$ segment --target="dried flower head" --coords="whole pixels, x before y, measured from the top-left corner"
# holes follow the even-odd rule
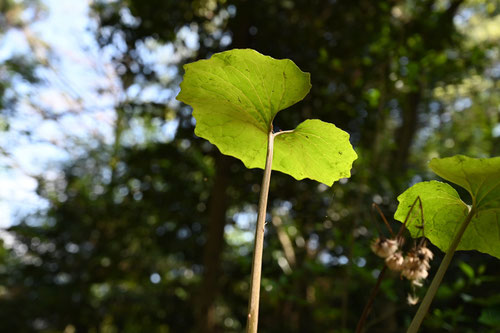
[[[389,256],[385,259],[386,264],[388,268],[394,271],[401,271],[404,267],[404,259],[402,254],[399,250],[393,254]]]
[[[414,295],[408,294],[407,299],[408,304],[411,305],[416,305],[418,303],[419,299],[418,297]]]
[[[430,268],[429,259],[432,255],[432,252],[422,251],[426,247],[421,247],[410,251],[404,261],[401,275],[411,281],[413,286],[420,287],[422,286],[422,281],[428,277],[428,269]]]
[[[429,256],[426,250],[422,251],[424,248],[418,248],[410,251],[405,259],[405,268],[412,269],[426,269],[426,270],[430,268],[429,260]],[[431,255],[432,257],[432,252],[428,251]],[[426,247],[425,249],[428,250]]]
[[[433,254],[431,250],[429,249],[424,245],[417,249],[417,255],[423,260],[428,261],[433,259]]]
[[[416,270],[421,266],[421,262],[414,252],[413,253],[412,251],[408,253],[404,260],[404,268],[410,270]]]
[[[372,242],[371,247],[372,251],[377,255],[382,258],[386,258],[392,255],[396,252],[398,248],[398,244],[396,240],[392,239],[385,239],[377,238]]]
[[[411,285],[414,287],[422,287],[423,285],[423,280],[421,279],[416,279],[411,281]]]
[[[416,281],[420,281],[426,279],[428,275],[428,271],[426,269],[418,268],[414,269],[410,268],[403,268],[402,273],[403,276],[409,280]]]

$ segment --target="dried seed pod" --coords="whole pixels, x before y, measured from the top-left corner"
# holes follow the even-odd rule
[[[402,254],[399,250],[393,254],[389,256],[385,259],[386,264],[388,268],[394,271],[401,271],[404,267],[404,259]]]
[[[382,258],[386,258],[394,254],[398,249],[398,244],[396,240],[392,239],[383,239],[377,238],[372,242],[371,247],[372,251],[377,255]]]

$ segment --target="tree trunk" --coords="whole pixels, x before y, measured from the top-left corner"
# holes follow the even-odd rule
[[[420,88],[416,91],[410,92],[407,97],[405,106],[402,113],[402,125],[397,129],[395,138],[396,146],[396,150],[393,157],[393,163],[391,167],[391,171],[398,175],[404,174],[408,167],[408,158],[410,154],[410,149],[414,139],[418,126],[418,110],[421,99],[422,89]]]
[[[227,198],[227,189],[229,182],[229,178],[228,174],[230,162],[230,158],[219,153],[218,154],[215,161],[216,171],[209,204],[209,219],[207,229],[207,238],[204,250],[204,274],[200,292],[200,298],[198,314],[198,332],[211,333],[216,332],[215,311],[215,300],[218,290],[218,279],[220,268],[221,255],[224,244],[224,229],[226,222],[226,212],[228,207]]]
[[[215,320],[215,309],[214,302],[218,292],[218,283],[217,283],[220,267],[220,259],[224,243],[224,237],[225,217],[228,206],[226,190],[229,183],[229,169],[231,158],[218,153],[216,160],[216,173],[211,195],[209,206],[209,223],[207,231],[207,240],[204,251],[204,276],[201,287],[200,298],[200,310],[198,314],[198,328],[197,332],[209,333],[213,333],[217,332]],[[252,12],[249,10],[245,10],[246,6],[252,6],[251,1],[245,1],[238,6],[238,11],[237,18],[229,22],[236,25],[228,27],[233,33],[232,48],[244,48],[249,47],[250,34],[249,36],[250,19],[247,14]]]

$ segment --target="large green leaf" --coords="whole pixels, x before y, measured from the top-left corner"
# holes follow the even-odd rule
[[[475,213],[458,246],[457,250],[477,250],[500,258],[500,158],[478,159],[458,155],[453,157],[440,159],[433,159],[430,163],[430,167],[440,176],[464,188],[470,193],[472,200],[472,207]],[[395,220],[404,221],[413,202],[419,196],[422,202],[425,222],[424,228],[426,237],[434,244],[442,250],[447,251],[458,228],[469,212],[469,206],[462,201],[457,193],[450,185],[436,181],[417,183],[398,197],[399,205],[395,215]],[[420,211],[417,204],[412,212],[413,221],[410,225],[409,229],[413,237],[422,236],[422,230],[418,227],[422,224]]]
[[[266,155],[268,134],[272,129],[272,121],[277,113],[303,99],[310,90],[310,75],[301,71],[291,60],[277,60],[249,49],[236,49],[213,55],[209,60],[202,60],[186,65],[184,79],[177,99],[193,107],[193,115],[196,120],[196,134],[216,145],[222,153],[239,158],[249,168],[264,168]],[[306,120],[294,130],[276,136],[273,164],[273,169],[289,174],[297,179],[310,178],[330,185],[336,180],[349,176],[352,163],[357,157],[349,142],[349,135],[331,124],[316,120]]]

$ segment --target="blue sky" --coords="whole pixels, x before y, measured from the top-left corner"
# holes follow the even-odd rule
[[[25,31],[13,30],[6,32],[0,41],[0,61],[14,54],[35,54],[39,61],[47,61],[50,66],[42,66],[36,71],[43,83],[36,88],[19,81],[14,85],[21,98],[14,117],[8,119],[12,130],[1,133],[0,146],[10,154],[9,159],[0,155],[0,228],[8,227],[17,221],[20,217],[48,207],[46,202],[35,194],[37,183],[32,176],[41,176],[50,181],[59,178],[62,164],[84,154],[86,149],[101,143],[110,144],[113,140],[113,130],[115,119],[115,106],[125,99],[175,104],[176,91],[165,89],[163,85],[140,86],[134,84],[124,92],[111,59],[119,51],[119,45],[100,48],[93,36],[98,23],[90,15],[89,0],[41,0],[45,9],[34,19],[37,14],[34,10],[26,10],[22,17],[30,23]],[[177,74],[177,62],[199,46],[196,32],[186,27],[179,30],[178,39],[183,40],[187,48],[159,44],[152,40],[146,41],[139,49],[143,60],[151,63],[162,80],[166,83]],[[169,141],[173,137],[178,123],[174,120],[160,125],[155,141]],[[124,144],[140,144],[144,137],[142,125],[132,122],[129,135],[124,136]],[[58,116],[58,120],[49,120],[42,115],[45,109]],[[122,11],[121,16],[133,20],[129,12]],[[31,132],[30,136],[23,135],[22,132]]]
[[[77,140],[90,143],[94,140],[109,142],[112,138],[112,128],[114,120],[113,106],[117,103],[121,90],[120,84],[109,59],[112,54],[105,54],[98,48],[91,30],[97,25],[89,16],[89,2],[84,0],[75,1],[43,0],[43,4],[46,8],[41,15],[41,19],[33,20],[34,11],[28,10],[23,14],[23,18],[30,23],[26,31],[14,30],[8,31],[0,41],[0,60],[15,54],[27,54],[31,52],[29,38],[35,37],[31,43],[38,58],[43,60],[50,52],[49,67],[36,71],[43,83],[41,87],[35,89],[20,81],[16,83],[16,89],[22,96],[14,118],[9,120],[11,130],[0,137],[0,145],[10,154],[11,158],[0,157],[0,227],[9,227],[18,217],[47,207],[46,203],[35,194],[37,182],[32,176],[42,175],[50,180],[57,177],[61,163],[83,152],[74,148]],[[68,113],[57,121],[44,119],[39,109],[59,114]],[[23,130],[33,133],[30,137],[20,134]],[[97,89],[104,89],[108,94],[97,94]]]

